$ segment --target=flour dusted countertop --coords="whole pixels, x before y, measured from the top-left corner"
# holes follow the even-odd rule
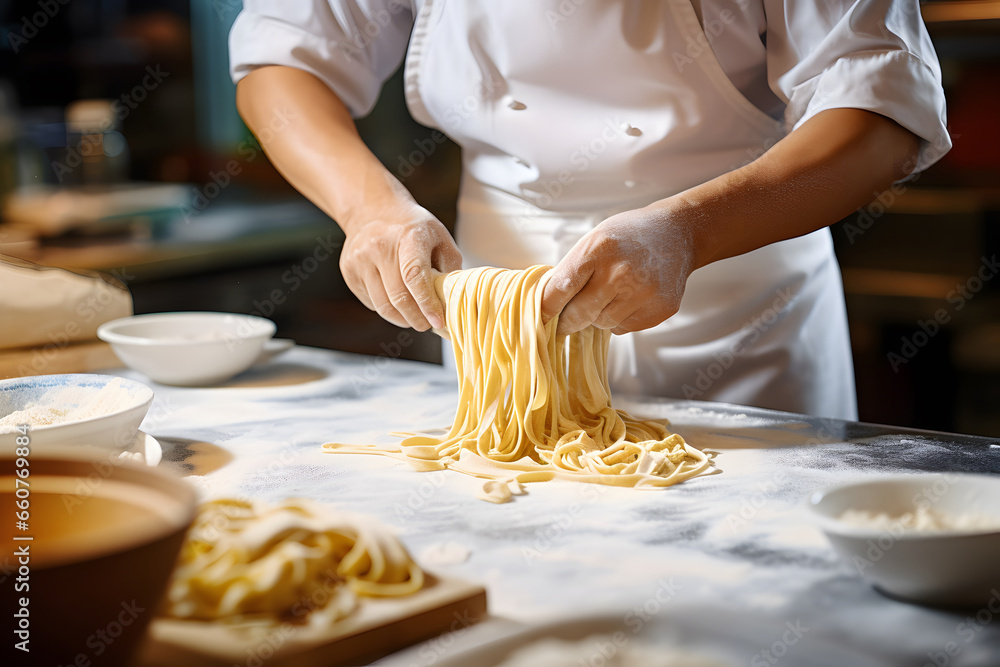
[[[626,625],[652,624],[665,618],[704,618],[722,636],[745,619],[763,648],[782,644],[783,664],[804,664],[794,656],[816,655],[829,645],[848,646],[879,665],[1000,666],[1000,592],[977,610],[958,612],[921,607],[883,597],[860,578],[856,569],[841,562],[803,509],[809,493],[827,485],[893,472],[955,471],[1000,473],[1000,443],[990,439],[830,420],[723,404],[648,398],[616,398],[615,405],[638,416],[670,419],[675,430],[696,446],[718,452],[715,463],[722,472],[664,489],[635,490],[557,481],[527,485],[528,494],[502,506],[474,498],[482,483],[453,471],[418,472],[385,457],[323,453],[322,443],[384,444],[395,440],[389,433],[449,427],[458,392],[453,373],[435,365],[298,347],[271,363],[254,369],[217,388],[176,388],[156,384],[130,370],[112,372],[150,384],[156,399],[141,428],[163,444],[163,463],[190,475],[205,497],[234,496],[274,501],[301,495],[374,516],[395,529],[412,554],[467,551],[469,555],[426,564],[434,571],[486,585],[492,620],[467,629],[456,619],[456,634],[381,660],[384,665],[430,665],[461,649],[511,631],[512,623],[533,625],[586,614],[619,615]],[[782,664],[781,655],[748,652],[745,664]]]

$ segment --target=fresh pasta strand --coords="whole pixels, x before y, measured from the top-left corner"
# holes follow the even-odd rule
[[[552,267],[536,266],[522,271],[486,267],[455,272],[437,278],[436,286],[447,308],[446,321],[455,354],[459,385],[458,409],[450,431],[442,437],[411,434],[395,448],[364,447],[329,443],[323,446],[327,452],[377,453],[400,458],[419,470],[451,469],[485,479],[531,482],[559,479],[640,488],[669,486],[713,470],[709,455],[687,444],[681,436],[670,433],[664,422],[638,419],[612,407],[606,365],[611,332],[594,327],[566,336],[556,336],[557,317],[542,324],[541,298]]]
[[[185,540],[161,614],[169,617],[192,620],[262,623],[289,621],[325,626],[351,614],[358,605],[358,596],[383,597],[407,595],[423,588],[424,574],[393,535],[356,516],[332,512],[316,502],[293,498],[275,506],[224,498],[203,504]]]

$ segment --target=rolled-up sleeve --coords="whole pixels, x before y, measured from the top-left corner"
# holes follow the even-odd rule
[[[236,19],[229,36],[230,70],[233,81],[237,82],[256,68],[269,65],[283,65],[307,71],[325,82],[340,98],[355,118],[369,113],[377,100],[381,87],[403,61],[413,23],[413,8],[408,0],[320,0],[285,2],[270,0],[245,0],[243,9]]]
[[[916,172],[939,160],[952,146],[946,126],[946,109],[938,59],[920,15],[919,0],[765,0],[768,78],[771,89],[786,101],[785,121],[789,129],[794,129],[822,111],[835,108],[855,108],[868,110],[889,117],[922,139]]]

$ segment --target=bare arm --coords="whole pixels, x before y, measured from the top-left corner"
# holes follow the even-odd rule
[[[870,201],[894,182],[907,176],[916,165],[920,139],[887,117],[860,109],[833,109],[821,113],[808,121],[751,164],[678,195],[680,209],[697,210],[702,217],[713,223],[695,226],[697,255],[696,266],[744,253],[776,241],[803,235],[834,223]]]
[[[444,272],[461,268],[461,257],[449,233],[439,221],[417,203],[399,181],[375,157],[361,139],[345,105],[322,81],[302,70],[280,66],[266,66],[253,71],[237,85],[237,108],[247,124],[262,141],[262,146],[275,167],[296,188],[339,223],[347,237],[340,259],[341,270],[349,287],[367,307],[398,326],[411,326],[418,330],[445,326],[442,305],[434,292],[431,268]],[[279,131],[266,131],[280,113],[290,119]]]
[[[831,224],[872,200],[873,196],[912,171],[916,164],[919,138],[890,119],[866,110],[848,109],[825,110],[802,125],[749,165],[646,207],[609,218],[582,239],[558,265],[544,292],[543,312],[547,318],[560,314],[559,332],[567,334],[593,324],[620,333],[653,327],[677,312],[687,278],[696,268],[782,240],[801,236]]]

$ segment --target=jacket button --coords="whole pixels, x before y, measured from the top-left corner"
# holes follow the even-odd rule
[[[508,107],[516,111],[527,109],[526,105],[519,101],[515,100],[511,100],[508,104]]]
[[[641,136],[643,134],[640,129],[635,127],[628,123],[623,123],[621,127],[625,134],[635,137]]]

